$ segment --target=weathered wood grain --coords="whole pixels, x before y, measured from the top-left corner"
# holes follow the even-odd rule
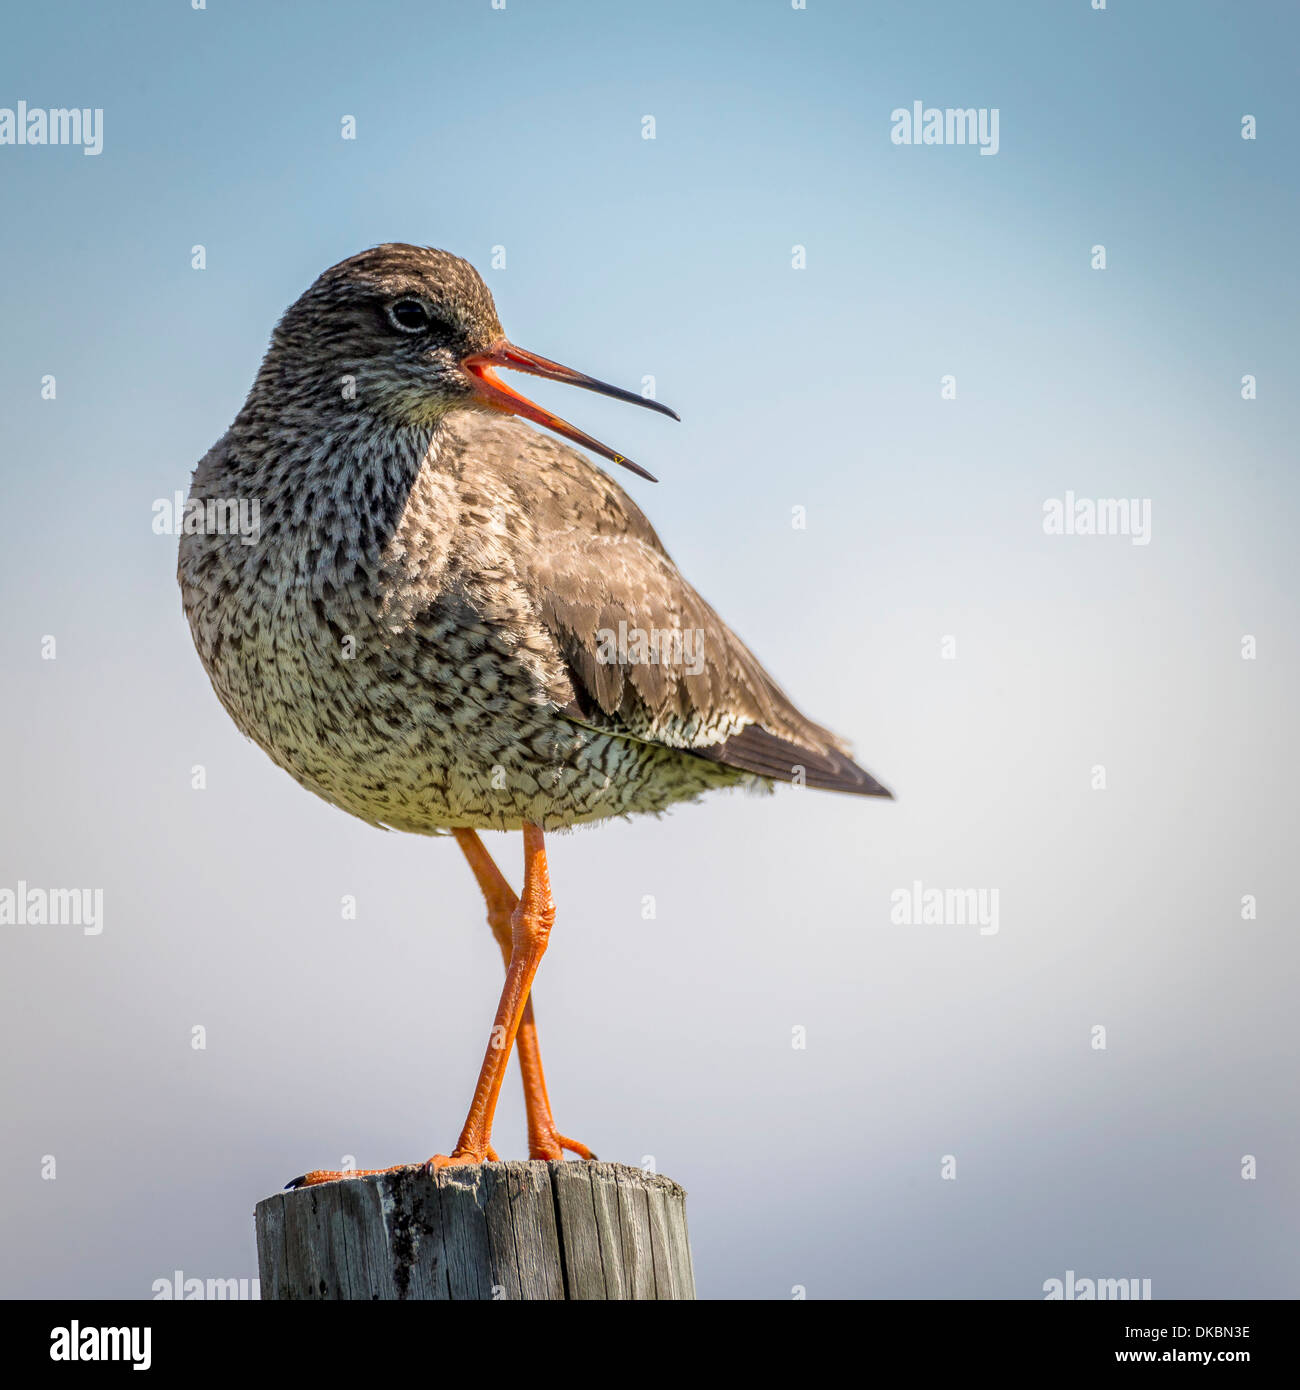
[[[258,1203],[255,1215],[262,1299],[466,1300],[695,1299],[683,1188],[665,1177],[613,1163],[519,1161],[442,1169],[435,1173],[418,1166],[277,1194]]]

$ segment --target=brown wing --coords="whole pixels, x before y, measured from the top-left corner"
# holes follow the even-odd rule
[[[647,519],[616,483],[577,452],[516,422],[466,418],[466,458],[490,459],[495,482],[506,481],[523,506],[534,534],[521,578],[568,668],[575,698],[565,706],[570,717],[620,735],[679,749],[761,777],[790,782],[801,774],[807,786],[887,797],[891,793],[853,761],[841,739],[803,716],[746,647],[679,573]]]
[[[802,715],[746,647],[678,572],[667,555],[641,538],[629,536],[568,537],[548,553],[537,573],[536,601],[569,666],[577,698],[571,713],[587,722],[707,757],[722,764],[781,781],[792,781],[801,767],[807,786],[888,796],[884,787],[852,761],[839,738]]]

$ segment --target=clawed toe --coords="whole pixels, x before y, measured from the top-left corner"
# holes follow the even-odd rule
[[[377,1169],[326,1170],[312,1170],[286,1183],[284,1190],[294,1190],[326,1183],[391,1172],[398,1171],[405,1165],[398,1165],[389,1168]]]
[[[566,1150],[574,1154],[578,1159],[586,1161],[595,1161],[597,1156],[590,1148],[581,1142],[554,1132],[545,1138],[530,1140],[530,1159],[558,1161],[563,1159]]]

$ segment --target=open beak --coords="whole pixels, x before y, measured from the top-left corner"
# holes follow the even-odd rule
[[[528,419],[651,481],[657,480],[646,470],[515,391],[496,376],[494,368],[507,368],[575,386],[658,411],[679,420],[675,412],[656,401],[610,385],[503,341],[487,351],[463,358],[462,364],[472,378],[474,394],[487,407]]]

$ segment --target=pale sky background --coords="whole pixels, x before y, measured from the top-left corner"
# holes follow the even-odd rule
[[[1297,379],[1296,10],[1286,3],[916,3],[531,0],[353,4],[26,6],[6,18],[0,105],[102,107],[104,151],[0,146],[3,474],[0,886],[102,887],[105,929],[0,926],[1,1295],[149,1297],[155,1278],[254,1276],[253,1204],[307,1167],[416,1161],[455,1142],[494,1010],[501,968],[472,879],[453,844],[377,832],[312,798],[237,733],[209,688],[180,613],[173,538],[152,533],[153,500],[170,497],[240,407],[276,317],[327,265],[381,240],[441,245],[478,264],[517,343],[634,389],[648,373],[683,423],[538,383],[535,395],[656,472],[658,486],[622,477],[683,568],[809,714],[845,734],[896,804],[782,789],[553,840],[557,923],[536,994],[556,1120],[608,1159],[654,1162],[685,1186],[702,1296],[1038,1298],[1051,1277],[1145,1277],[1159,1297],[1300,1296],[1296,993]],[[1000,152],[891,144],[890,111],[913,103],[999,108]],[[890,893],[914,883],[999,891],[999,930],[890,924]],[[1043,534],[1043,503],[1065,495],[1150,499],[1152,541]],[[511,1075],[495,1131],[503,1156],[524,1155],[522,1107]],[[518,836],[488,839],[517,882]]]

